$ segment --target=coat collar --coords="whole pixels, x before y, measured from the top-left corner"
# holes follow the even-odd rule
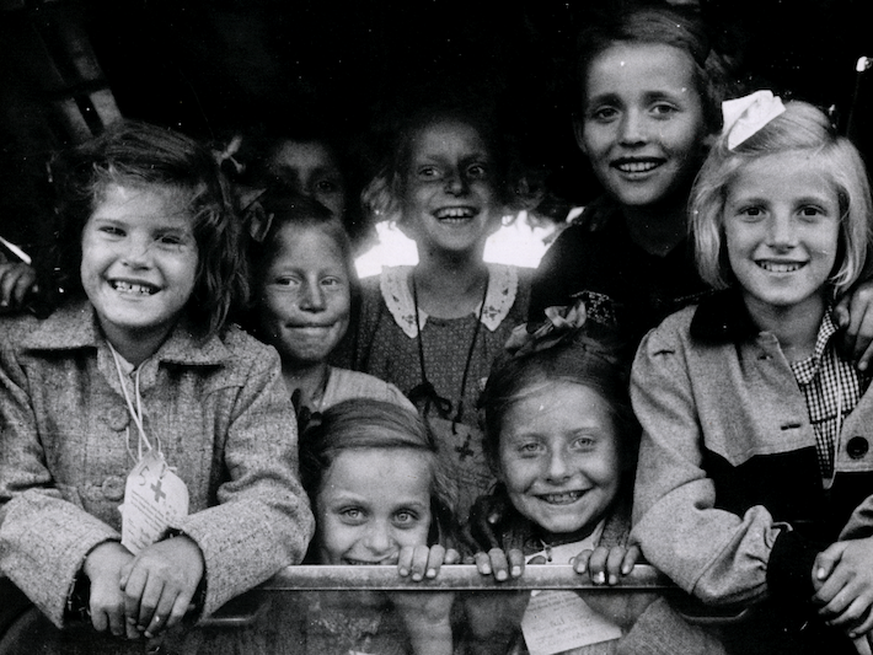
[[[752,337],[760,332],[754,323],[739,292],[734,289],[729,289],[704,297],[699,303],[694,313],[690,328],[690,333],[692,337],[703,342],[712,343],[721,343],[738,342]]]
[[[87,300],[66,303],[43,321],[23,340],[23,347],[28,350],[51,351],[75,350],[90,348],[98,349],[107,342],[100,331],[93,308]],[[229,359],[230,353],[219,337],[214,336],[204,339],[199,336],[189,320],[183,319],[173,330],[171,334],[154,355],[156,361],[176,364],[214,366],[220,365]]]

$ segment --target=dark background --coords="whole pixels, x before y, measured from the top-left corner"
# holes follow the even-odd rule
[[[437,82],[420,94],[467,86],[496,98],[528,161],[546,170],[551,191],[570,202],[585,202],[597,191],[573,142],[563,78],[576,31],[591,17],[617,1],[566,2],[535,0],[498,3],[446,0],[362,0],[356,2],[253,0],[62,0],[46,1],[0,0],[0,234],[29,245],[37,238],[47,210],[44,163],[52,150],[84,139],[118,114],[167,125],[219,144],[234,132],[266,122],[292,123],[317,118],[351,140],[424,80]],[[871,106],[868,80],[858,90],[855,63],[860,55],[873,55],[869,0],[701,0],[695,5],[711,22],[717,44],[739,62],[739,75],[833,109],[835,121],[845,130],[854,96],[860,99],[853,120],[857,141],[869,160]]]

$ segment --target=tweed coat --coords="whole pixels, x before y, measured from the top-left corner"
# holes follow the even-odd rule
[[[737,611],[766,600],[766,607],[785,614],[784,621],[799,630],[814,612],[809,600],[813,593],[811,573],[815,555],[836,540],[873,535],[873,515],[870,495],[873,483],[873,387],[867,389],[854,409],[843,420],[839,447],[835,453],[835,479],[829,490],[824,488],[816,457],[816,438],[801,391],[774,334],[756,329],[739,294],[728,290],[672,315],[642,341],[634,363],[631,387],[632,404],[643,429],[635,489],[632,538],[638,539],[646,558],[681,587],[707,604]],[[780,623],[770,614],[766,620],[775,627]],[[785,641],[783,631],[776,638]]]
[[[120,539],[121,512],[126,477],[134,465],[138,437],[125,404],[112,354],[98,327],[89,303],[70,303],[42,321],[28,316],[0,322],[0,568],[56,626],[64,624],[65,600],[88,552],[103,541]],[[281,567],[301,561],[313,529],[313,518],[298,479],[296,421],[281,377],[278,353],[233,327],[222,334],[202,341],[181,321],[156,353],[142,365],[140,383],[146,433],[159,440],[167,461],[186,484],[190,495],[189,515],[177,527],[196,542],[204,555],[206,587],[204,614],[211,613],[229,599],[267,579]]]

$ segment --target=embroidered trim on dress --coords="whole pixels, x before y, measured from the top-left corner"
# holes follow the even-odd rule
[[[510,311],[515,301],[518,289],[518,272],[514,266],[489,263],[487,267],[489,272],[488,288],[485,298],[485,305],[478,304],[471,313],[478,314],[481,307],[481,323],[490,331],[495,331]],[[408,278],[413,266],[383,267],[380,279],[380,292],[395,322],[409,338],[415,338],[418,333],[416,323],[415,306],[408,283]],[[427,313],[419,309],[419,323],[423,329],[428,318]]]

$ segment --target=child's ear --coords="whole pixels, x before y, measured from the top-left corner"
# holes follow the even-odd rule
[[[580,116],[574,115],[572,122],[573,131],[576,143],[581,152],[587,156],[588,154],[584,138],[584,122]]]

